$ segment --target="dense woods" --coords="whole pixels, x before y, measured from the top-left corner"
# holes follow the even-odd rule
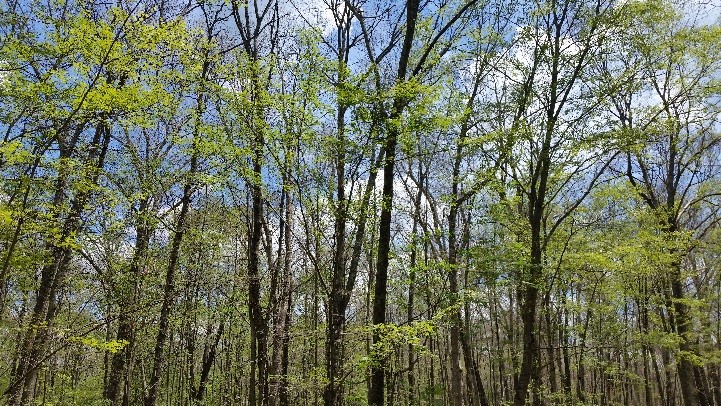
[[[372,405],[606,405],[721,406],[721,4],[691,0],[290,0],[128,0],[3,0],[0,7],[0,401],[1,405]]]

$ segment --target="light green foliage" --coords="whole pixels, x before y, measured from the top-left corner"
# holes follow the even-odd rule
[[[358,362],[363,369],[368,368],[374,363],[381,363],[385,360],[402,346],[412,346],[421,352],[425,351],[428,355],[427,349],[422,343],[425,338],[435,335],[438,331],[437,320],[430,320],[415,322],[409,325],[400,325],[389,323],[382,324],[369,327],[367,333],[377,334],[380,338],[378,342],[373,345],[369,356],[362,356]]]
[[[129,342],[125,340],[115,340],[105,341],[89,336],[78,336],[76,337],[69,337],[68,340],[69,342],[78,344],[91,349],[99,351],[106,351],[112,354],[122,350]]]
[[[128,361],[122,383],[129,404],[141,404],[146,393],[173,238],[183,232],[170,297],[170,325],[163,355],[159,404],[195,404],[201,371],[217,341],[203,404],[239,404],[249,401],[249,375],[260,366],[250,349],[248,256],[253,188],[260,188],[259,301],[265,318],[270,392],[286,377],[292,404],[319,404],[329,380],[325,350],[335,252],[342,254],[341,279],[348,277],[358,225],[367,222],[339,343],[341,385],[345,404],[365,404],[369,368],[386,366],[387,398],[397,404],[448,404],[452,328],[457,327],[468,343],[456,342],[456,358],[468,377],[462,386],[469,400],[475,393],[474,361],[490,404],[511,405],[523,353],[524,293],[537,288],[534,329],[539,348],[539,395],[549,404],[658,404],[680,377],[676,368],[685,359],[711,377],[721,361],[717,335],[721,311],[718,148],[721,53],[719,24],[693,24],[683,3],[649,0],[617,1],[597,9],[580,1],[477,2],[438,38],[439,30],[465,2],[428,3],[418,18],[409,64],[411,70],[425,57],[423,68],[399,81],[395,76],[404,23],[403,6],[360,9],[367,33],[361,29],[356,2],[324,2],[318,15],[334,15],[329,27],[303,25],[309,10],[279,7],[281,19],[246,28],[259,55],[249,55],[234,24],[253,3],[217,1],[158,6],[55,0],[0,4],[0,323],[5,335],[0,354],[0,391],[8,388],[26,336],[48,334],[33,402],[46,405],[100,405],[116,360]],[[397,134],[387,323],[371,326],[382,180],[379,171],[366,203],[364,193],[387,134]],[[52,317],[37,323],[31,321],[43,275],[62,275],[52,287]],[[548,170],[540,212],[541,263],[531,263],[532,219],[544,164]],[[676,143],[682,191],[667,206],[669,146]],[[349,61],[343,60],[332,25],[342,13],[349,21]],[[680,305],[689,311],[690,349],[672,323]],[[449,213],[457,208],[455,264],[449,264]],[[180,195],[189,184],[191,195],[186,224],[179,230]],[[555,49],[553,19],[566,17]],[[672,387],[666,403],[681,404],[677,387]],[[110,142],[102,163],[98,148],[107,134]],[[686,295],[672,296],[673,281],[680,281]],[[117,339],[123,319],[132,339]],[[140,251],[141,231],[147,233],[147,249]],[[346,247],[335,247],[343,227]],[[281,371],[286,344],[288,375]],[[275,43],[264,34],[280,31]]]

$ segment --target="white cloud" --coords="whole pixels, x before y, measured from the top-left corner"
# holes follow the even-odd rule
[[[285,4],[286,11],[293,14],[299,13],[304,25],[309,25],[314,28],[318,28],[322,32],[323,36],[327,36],[334,32],[337,28],[337,24],[334,9],[340,16],[346,13],[345,1],[341,0],[294,0]]]

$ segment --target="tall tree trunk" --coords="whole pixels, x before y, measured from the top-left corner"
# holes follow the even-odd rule
[[[249,225],[247,270],[248,284],[248,314],[250,325],[250,347],[249,406],[264,406],[269,402],[268,349],[269,332],[268,323],[268,315],[262,307],[261,281],[259,259],[263,226],[263,164],[266,142],[265,138],[266,108],[263,92],[268,89],[265,80],[272,77],[272,66],[267,77],[261,77],[261,67],[265,66],[260,52],[267,51],[268,55],[273,55],[278,44],[279,28],[279,10],[277,0],[271,0],[262,4],[257,2],[243,3],[236,0],[231,0],[231,14],[238,30],[243,51],[248,58],[249,66],[248,78],[249,82],[250,122],[249,128],[252,152],[250,167],[251,174],[246,181],[250,190],[251,208]],[[266,48],[261,47],[261,43],[265,43]]]
[[[572,399],[571,368],[571,361],[569,352],[570,343],[568,331],[570,327],[568,315],[570,311],[567,305],[567,296],[568,292],[564,289],[561,293],[562,306],[563,310],[563,324],[559,326],[559,332],[561,344],[563,363],[563,372],[562,381],[565,399],[567,404],[572,404],[573,398]]]
[[[253,177],[251,181],[251,195],[252,203],[251,210],[250,237],[248,241],[248,263],[247,267],[248,281],[248,310],[250,323],[251,351],[250,406],[264,406],[268,400],[268,382],[267,336],[268,330],[267,321],[261,303],[261,279],[259,265],[259,253],[262,228],[262,214],[263,210],[261,181],[262,177],[262,166],[264,143],[262,129],[256,129],[252,167]]]
[[[201,373],[199,384],[194,397],[198,402],[202,402],[205,395],[206,389],[212,366],[215,361],[218,346],[221,338],[224,332],[225,322],[221,321],[213,341],[208,352],[203,357]]]
[[[481,376],[481,372],[474,356],[469,338],[471,335],[471,310],[470,305],[467,301],[464,305],[464,314],[465,316],[464,325],[460,333],[460,339],[464,362],[466,366],[469,385],[470,396],[471,402],[474,406],[489,406],[487,395]],[[470,249],[470,232],[471,216],[470,212],[465,216],[462,248],[467,251]],[[469,285],[469,269],[471,269],[470,258],[466,257],[464,277],[464,289],[468,289]]]
[[[721,379],[719,376],[719,368],[717,364],[711,364],[709,367],[709,377],[711,382],[714,401],[716,406],[721,406]]]
[[[377,157],[373,154],[370,160],[372,166],[362,195],[356,230],[354,236],[350,262],[347,266],[345,251],[346,244],[345,231],[345,223],[348,219],[348,209],[345,194],[345,181],[337,178],[337,210],[335,222],[335,246],[330,293],[328,297],[328,307],[331,311],[328,315],[328,324],[326,332],[326,376],[328,380],[323,393],[325,406],[341,405],[343,392],[342,383],[338,378],[341,376],[344,363],[342,338],[346,325],[346,314],[350,299],[356,283],[366,231],[371,198],[376,184],[376,180],[380,163],[384,157],[384,150],[382,147]],[[345,161],[344,154],[337,157],[338,162],[336,172],[337,176],[344,176],[345,168],[340,162]],[[340,126],[345,120],[339,116],[338,121]]]
[[[478,365],[473,356],[467,334],[467,332],[462,332],[460,338],[463,350],[464,362],[469,370],[469,375],[473,382],[476,393],[471,394],[473,398],[477,400],[477,404],[481,406],[489,406],[486,393],[485,388],[482,382],[480,371]]]
[[[458,237],[457,233],[458,223],[458,214],[461,206],[471,196],[474,191],[468,191],[461,197],[460,184],[460,168],[463,157],[463,150],[469,129],[469,121],[474,101],[479,89],[480,79],[477,77],[474,83],[473,91],[465,107],[464,116],[459,135],[454,156],[451,184],[451,194],[452,202],[449,210],[448,221],[448,253],[449,277],[449,286],[454,308],[450,318],[451,324],[450,328],[451,364],[451,400],[455,405],[463,406],[464,398],[462,385],[461,356],[460,352],[462,331],[463,327],[460,313],[461,309],[461,300],[458,281]],[[466,359],[466,368],[472,367],[473,363],[468,364]]]
[[[163,292],[163,299],[158,324],[158,331],[155,342],[151,374],[148,384],[148,390],[144,402],[145,406],[155,406],[158,398],[161,375],[165,361],[165,344],[168,338],[170,323],[171,308],[175,298],[175,278],[179,260],[182,241],[187,230],[187,221],[193,190],[198,161],[197,152],[193,150],[190,162],[190,166],[185,183],[181,200],[181,207],[175,225],[175,231],[171,245]]]
[[[343,354],[342,332],[345,324],[345,309],[343,305],[346,268],[346,225],[348,212],[345,191],[345,174],[347,141],[345,133],[345,118],[347,107],[341,103],[337,111],[338,150],[335,159],[336,188],[334,246],[331,281],[331,287],[328,298],[327,324],[325,350],[326,360],[326,376],[328,380],[323,392],[324,406],[333,406],[341,404],[342,389],[340,379]],[[343,58],[345,53],[343,43],[340,48],[338,65],[339,87],[345,83],[345,64]]]
[[[527,279],[523,286],[519,288],[521,291],[519,303],[523,330],[522,339],[523,347],[521,368],[516,382],[515,395],[515,406],[525,406],[528,392],[530,387],[534,399],[537,389],[539,376],[539,349],[536,332],[537,328],[537,318],[536,314],[538,300],[539,286],[542,281],[543,255],[541,244],[541,230],[543,199],[537,197],[531,200],[534,203],[530,218],[531,228],[531,256]]]
[[[461,298],[459,296],[458,275],[457,244],[458,200],[458,184],[458,180],[461,157],[460,151],[463,145],[458,145],[453,172],[452,191],[453,203],[450,208],[448,219],[449,223],[448,234],[448,254],[449,276],[449,286],[452,299],[453,310],[450,317],[450,365],[451,383],[450,400],[453,405],[464,406],[464,400],[462,384],[463,380],[461,369],[460,339],[462,327],[460,313]]]
[[[288,377],[289,367],[289,354],[290,334],[289,332],[292,319],[291,318],[293,304],[292,297],[293,288],[292,287],[292,280],[289,280],[289,285],[285,316],[285,333],[283,336],[282,346],[281,371],[281,376],[282,374],[279,390],[279,406],[289,406],[289,381]],[[290,272],[290,261],[288,261],[288,269]],[[287,237],[289,242],[289,237]]]
[[[377,327],[385,323],[386,319],[388,269],[390,253],[392,212],[394,191],[394,177],[396,153],[399,131],[397,120],[401,118],[406,102],[401,96],[396,96],[387,125],[388,131],[385,141],[385,158],[383,166],[383,175],[382,204],[380,217],[373,304],[373,325]],[[406,79],[409,61],[415,33],[416,22],[419,10],[419,0],[407,0],[406,5],[406,24],[403,44],[399,57],[399,64],[395,83],[402,84]],[[371,388],[367,398],[370,406],[384,406],[386,359],[377,359],[371,369]],[[382,345],[382,338],[376,329],[373,335],[373,344],[378,346]]]
[[[544,313],[546,333],[547,350],[546,351],[548,359],[547,361],[548,369],[548,378],[550,393],[554,394],[558,391],[556,363],[557,359],[555,349],[557,343],[555,339],[555,332],[554,319],[551,315],[551,295],[550,291],[547,291],[544,299],[544,305],[542,309]]]
[[[132,357],[134,334],[134,318],[132,312],[135,311],[138,279],[141,272],[142,262],[146,257],[152,232],[151,227],[147,219],[150,203],[149,199],[143,199],[139,205],[136,232],[136,247],[128,273],[131,282],[129,286],[120,286],[121,292],[116,293],[122,295],[126,298],[120,301],[118,319],[118,330],[116,336],[118,342],[125,342],[123,349],[112,355],[111,368],[107,386],[103,397],[110,401],[111,405],[116,406],[120,405],[123,398],[122,394],[126,376],[128,364]]]
[[[685,406],[706,406],[702,394],[694,379],[694,365],[689,356],[695,353],[691,343],[691,320],[689,313],[688,305],[683,301],[685,297],[681,273],[680,264],[672,263],[671,282],[671,291],[673,299],[673,306],[674,316],[671,323],[675,324],[676,331],[681,339],[679,347],[680,350],[678,366],[678,377],[683,400]]]
[[[420,159],[418,162],[418,181],[416,194],[414,200],[412,234],[412,247],[410,255],[410,263],[408,292],[407,311],[406,318],[409,325],[414,322],[414,317],[415,299],[418,245],[419,239],[417,238],[418,228],[421,212],[421,206],[422,190],[425,186],[425,176]],[[408,370],[408,406],[415,405],[415,389],[416,385],[415,368],[415,350],[413,345],[409,344],[407,348],[408,358],[408,362],[407,366]]]
[[[291,267],[291,244],[290,235],[292,231],[292,209],[289,192],[284,191],[281,200],[284,211],[282,220],[279,225],[280,233],[278,244],[278,266],[282,268],[282,272],[278,297],[274,301],[273,322],[272,359],[270,370],[272,381],[270,397],[270,406],[278,406],[282,400],[282,393],[287,392],[287,378],[283,370],[283,365],[287,360],[287,345],[290,326],[289,322],[290,318],[288,304],[291,299],[292,272]],[[287,170],[283,177],[282,184],[287,185]]]
[[[33,399],[38,370],[45,361],[49,332],[58,310],[57,294],[64,284],[68,266],[73,253],[72,244],[67,244],[82,227],[82,216],[85,210],[85,206],[91,194],[91,187],[77,193],[71,203],[68,216],[64,220],[56,219],[63,222],[59,239],[50,238],[46,244],[50,253],[50,262],[41,269],[40,284],[36,294],[36,301],[29,320],[30,326],[18,350],[18,365],[5,392],[8,396],[8,404],[12,406],[30,404]],[[97,185],[101,170],[104,166],[105,159],[111,136],[110,128],[104,116],[97,125],[85,161],[90,172],[88,176],[91,185]],[[61,166],[57,177],[54,201],[54,206],[59,207],[66,200],[68,171]],[[69,157],[68,148],[61,146],[61,156]],[[81,129],[75,132],[79,136]]]

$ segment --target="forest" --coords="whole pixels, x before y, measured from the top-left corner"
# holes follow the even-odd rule
[[[478,406],[570,405],[721,406],[721,2],[695,0],[0,0],[0,405],[153,406],[232,405],[264,406],[421,405]]]

